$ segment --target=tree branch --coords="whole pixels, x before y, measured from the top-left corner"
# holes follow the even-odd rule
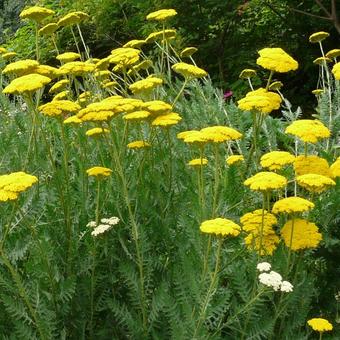
[[[325,7],[321,2],[320,0],[315,0],[315,1],[317,4],[324,12],[328,17],[329,17],[333,16],[331,14]]]
[[[309,16],[317,18],[326,20],[331,21],[332,21],[332,18],[323,16],[316,15],[311,13],[300,10],[293,8],[290,7],[289,9],[294,12],[295,12]]]

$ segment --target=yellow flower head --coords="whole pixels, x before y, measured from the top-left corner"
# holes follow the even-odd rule
[[[50,23],[39,29],[39,34],[49,36],[47,35],[52,35],[58,28],[58,24],[56,23]]]
[[[274,230],[272,228],[272,232],[262,235],[262,241],[260,235],[252,233],[251,233],[245,237],[245,243],[248,249],[254,250],[259,253],[260,256],[272,255],[275,250],[277,247],[277,245],[280,241],[279,237],[275,234]]]
[[[75,60],[80,59],[80,55],[79,53],[71,52],[66,52],[61,54],[60,54],[56,56],[56,59],[65,63],[71,62]]]
[[[86,136],[91,137],[97,137],[102,135],[105,134],[109,133],[109,130],[104,128],[93,128],[91,129],[86,131]]]
[[[68,113],[74,113],[78,112],[81,108],[77,103],[67,100],[55,100],[53,101],[48,103],[40,106],[39,109],[44,115],[51,117],[56,117],[67,114]]]
[[[308,248],[316,248],[321,240],[322,240],[322,236],[317,226],[313,223],[303,219],[295,219],[287,221],[281,230],[281,235],[287,247],[291,247],[292,250],[295,251]]]
[[[69,26],[73,25],[78,24],[82,21],[90,17],[89,16],[89,15],[85,13],[80,11],[75,11],[77,12],[72,12],[67,14],[58,21],[58,26],[61,27]]]
[[[330,166],[330,169],[331,175],[333,178],[340,177],[340,155],[335,162]]]
[[[331,323],[327,320],[322,318],[314,318],[307,321],[308,325],[314,330],[319,332],[330,331],[334,328],[333,327]]]
[[[263,155],[260,160],[260,163],[262,167],[267,168],[272,171],[281,169],[285,165],[293,163],[295,160],[295,156],[289,153],[290,152],[280,151],[273,151]]]
[[[139,140],[138,141],[134,141],[127,144],[127,147],[130,149],[137,149],[146,148],[151,146],[151,144],[145,141]]]
[[[208,160],[205,158],[195,158],[188,162],[189,167],[190,166],[197,167],[203,166],[208,164]]]
[[[292,123],[287,127],[285,131],[287,134],[291,134],[296,136],[304,142],[317,143],[319,139],[328,138],[330,137],[330,131],[321,121],[317,120],[301,119],[302,120],[297,120]]]
[[[317,65],[321,65],[321,66],[331,62],[333,61],[329,58],[327,57],[319,57],[315,59],[314,58],[313,63]]]
[[[124,48],[117,48],[111,51],[110,59],[110,63],[118,64],[120,66],[124,67],[135,64],[139,61],[139,55],[141,52],[141,50],[133,48],[127,48],[122,47]]]
[[[139,48],[147,42],[144,40],[132,39],[134,40],[131,40],[122,46],[125,48],[137,48],[137,49]]]
[[[16,56],[18,54],[15,52],[6,52],[8,53],[4,53],[3,52],[2,57],[4,60],[8,60]]]
[[[256,76],[256,71],[252,69],[246,69],[242,70],[239,76],[239,78],[244,79],[252,78],[252,77]]]
[[[55,13],[54,11],[49,9],[37,6],[33,6],[23,10],[19,15],[21,19],[29,19],[33,20],[37,22],[40,22],[47,17]]]
[[[178,135],[178,138],[183,139],[184,142],[187,143],[201,146],[202,145],[208,142],[204,133],[200,131],[193,130],[191,131],[185,131]]]
[[[168,40],[175,37],[176,35],[176,30],[172,29],[166,29],[162,31],[154,32],[150,33],[148,36],[145,40],[146,43],[151,43],[158,40],[162,40],[164,39]]]
[[[332,73],[334,74],[335,79],[340,80],[340,62],[339,62],[335,64],[332,69]]]
[[[238,101],[238,108],[248,111],[254,110],[259,112],[263,114],[267,114],[275,110],[279,109],[282,99],[278,94],[273,92],[267,91],[263,88],[258,89],[253,91],[248,92],[245,97]]]
[[[10,94],[27,94],[32,93],[42,88],[46,85],[51,81],[51,79],[45,76],[33,73],[33,74],[22,76],[13,80],[9,85],[7,85],[3,91],[3,93]]]
[[[272,212],[276,214],[281,213],[298,213],[307,211],[313,208],[314,208],[314,203],[311,202],[303,198],[297,197],[287,197],[289,198],[285,198],[281,199],[274,203],[272,210]]]
[[[49,93],[54,93],[62,90],[66,88],[65,87],[69,84],[69,80],[67,79],[63,79],[57,82],[50,88]]]
[[[92,72],[95,70],[95,65],[90,63],[86,63],[81,61],[72,61],[74,62],[69,62],[61,66],[59,70],[64,74],[78,76],[84,75],[84,74]]]
[[[38,61],[27,59],[18,61],[9,64],[5,67],[2,73],[7,74],[15,74],[18,76],[26,74],[31,72],[39,65]]]
[[[177,14],[176,10],[172,9],[163,9],[153,12],[149,13],[146,17],[147,20],[150,20],[163,21],[176,15],[178,15]]]
[[[311,192],[320,193],[326,190],[331,186],[335,186],[337,184],[330,178],[322,175],[316,174],[307,174],[299,176],[296,179],[298,184],[307,190]]]
[[[254,233],[258,235],[262,232],[265,234],[271,233],[273,232],[272,227],[277,224],[277,218],[272,214],[265,210],[263,212],[261,208],[256,210],[245,214],[240,218],[240,222],[242,223],[244,231]],[[263,222],[263,228],[262,225],[262,220]]]
[[[65,91],[60,92],[53,97],[52,101],[55,101],[66,100],[70,92],[69,90],[65,90]]]
[[[67,118],[62,122],[65,124],[81,124],[82,122],[81,118],[80,120],[76,115],[72,116],[71,116]]]
[[[178,123],[182,119],[178,113],[171,112],[164,115],[160,115],[155,118],[150,125],[155,126],[165,127],[174,125]]]
[[[294,70],[298,69],[298,62],[295,60],[282,49],[280,48],[264,48],[258,52],[260,56],[257,60],[256,63],[266,69],[277,72],[282,73],[288,72]]]
[[[104,167],[96,166],[86,170],[88,176],[92,176],[98,178],[96,179],[101,179],[107,177],[108,177],[111,175],[112,171],[111,169]]]
[[[108,81],[110,82],[102,83],[102,87],[105,89],[113,89],[119,84],[115,81]]]
[[[24,172],[16,172],[6,175],[0,175],[0,201],[16,200],[19,196],[20,193],[25,191],[38,181],[37,177],[27,174]]]
[[[153,100],[155,101],[150,101],[146,102],[143,104],[143,108],[148,111],[153,115],[157,116],[158,115],[163,115],[168,113],[172,110],[172,106],[170,104],[163,102],[165,101]]]
[[[331,177],[330,170],[327,160],[326,160],[315,155],[308,155],[307,157],[303,155],[299,155],[301,156],[297,156],[294,162],[294,169],[297,176],[307,174],[317,174],[326,176]]]
[[[272,91],[278,91],[283,87],[283,83],[280,81],[276,81],[272,83],[271,83],[269,87],[269,90]]]
[[[129,75],[134,74],[139,71],[141,70],[145,70],[153,66],[153,65],[152,61],[147,59],[148,60],[144,60],[138,64],[131,67],[133,68],[128,71],[128,73]]]
[[[163,84],[163,80],[161,78],[153,77],[148,77],[148,78],[137,81],[130,85],[129,88],[132,92],[132,93],[137,94],[142,92],[146,92],[150,91],[156,87],[161,85]]]
[[[312,91],[313,94],[317,96],[323,94],[324,92],[324,90],[322,89],[316,89]]]
[[[331,50],[326,53],[326,57],[331,58],[338,58],[336,57],[340,56],[340,49],[333,49]]]
[[[314,33],[309,37],[309,42],[313,43],[317,43],[322,41],[328,37],[329,37],[329,33],[322,31]]]
[[[235,164],[239,163],[244,161],[244,156],[242,155],[233,155],[229,156],[226,160],[226,162],[229,166]]]
[[[129,113],[124,115],[123,118],[124,119],[128,121],[140,121],[145,119],[149,117],[150,116],[150,112],[141,110],[142,111],[137,111]]]
[[[242,134],[236,130],[232,128],[225,126],[212,126],[210,127],[202,128],[200,131],[203,135],[206,141],[210,142],[219,143],[234,140],[242,138]]]
[[[0,55],[7,52],[7,49],[3,47],[0,47]]]
[[[189,57],[191,56],[198,51],[198,49],[194,47],[187,47],[183,49],[180,53],[180,57],[183,58]]]
[[[280,189],[286,186],[287,182],[286,178],[273,172],[260,172],[245,180],[244,185],[249,186],[251,190],[258,191],[266,191]]]
[[[208,74],[206,71],[194,65],[189,64],[182,62],[180,62],[175,64],[171,67],[175,72],[180,74],[186,78],[190,79],[195,78],[199,78],[207,76]]]
[[[219,235],[223,237],[232,236],[238,236],[240,232],[240,226],[233,222],[233,221],[223,218],[217,218],[215,219],[207,220],[201,223],[200,228],[201,232],[210,234]]]

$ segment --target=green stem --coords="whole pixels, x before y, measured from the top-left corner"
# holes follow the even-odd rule
[[[266,90],[268,91],[270,85],[274,72],[275,71],[270,71],[270,74],[268,80],[267,79]]]
[[[35,26],[35,34],[36,50],[36,60],[39,61],[39,37],[38,24],[36,21]]]
[[[175,104],[184,90],[187,84],[188,80],[186,77],[184,82],[179,92],[175,98],[172,104],[173,108]]]
[[[295,216],[293,213],[291,223],[292,221],[291,228],[290,239],[288,253],[287,266],[286,271],[287,276],[289,272],[290,262],[291,255],[292,249],[293,238],[294,228],[295,220]]]
[[[79,24],[77,24],[77,27],[79,34],[80,37],[84,48],[87,59],[90,59],[89,50],[86,44],[85,43],[82,33],[82,32],[80,28]]]
[[[219,153],[218,146],[216,143],[214,146],[215,161],[215,165],[214,184],[213,202],[212,209],[212,217],[215,217],[217,205],[218,198],[219,182],[219,165],[220,167],[219,160]]]
[[[76,48],[78,52],[81,57],[82,62],[83,60],[83,59],[81,55],[80,49],[78,43],[73,29],[71,25],[70,28],[75,44],[76,46]]]

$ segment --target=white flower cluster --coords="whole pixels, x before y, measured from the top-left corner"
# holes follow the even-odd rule
[[[115,225],[119,223],[120,219],[117,217],[112,217],[108,218],[102,218],[100,221],[101,223],[97,225],[95,221],[90,221],[87,225],[87,227],[94,228],[92,232],[91,233],[92,236],[97,236],[105,232],[110,229]]]
[[[282,276],[278,273],[274,271],[270,271],[271,267],[271,265],[270,264],[266,262],[262,262],[257,265],[257,269],[262,273],[260,274],[259,275],[259,282],[269,287],[271,287],[276,291],[281,290],[279,291],[286,292],[292,292],[293,290],[293,286],[290,282],[282,280]]]

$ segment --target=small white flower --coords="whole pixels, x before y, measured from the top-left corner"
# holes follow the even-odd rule
[[[96,222],[94,221],[90,221],[86,226],[91,228],[95,228],[96,226]]]
[[[270,271],[271,267],[271,264],[267,262],[260,262],[262,263],[258,263],[257,266],[257,270],[259,270],[261,272],[266,272]]]
[[[292,292],[293,290],[293,286],[290,282],[286,281],[282,281],[280,290],[283,292]]]
[[[271,273],[261,273],[259,276],[259,282],[269,287],[271,287],[276,291],[280,289],[282,282],[282,276],[278,273],[274,271],[269,272]]]
[[[120,221],[121,220],[117,217],[112,217],[108,218],[103,218],[101,219],[101,223],[112,225],[115,225],[119,223]]]
[[[103,233],[112,228],[112,226],[108,224],[101,224],[96,227],[95,228],[91,233],[92,236],[96,236]]]

